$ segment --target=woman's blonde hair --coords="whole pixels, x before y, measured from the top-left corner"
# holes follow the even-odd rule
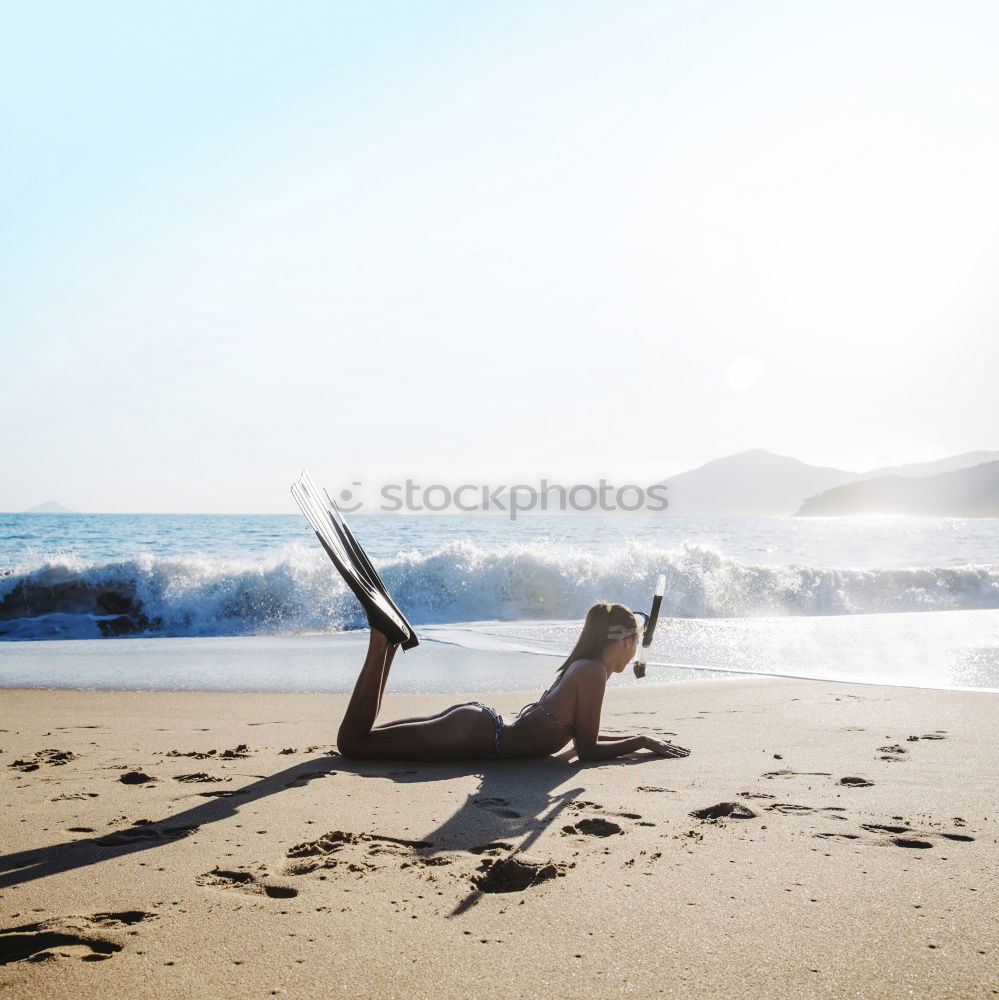
[[[633,628],[641,632],[641,625],[634,613],[626,605],[602,602],[593,604],[587,613],[581,633],[575,645],[567,658],[556,671],[556,679],[560,678],[571,664],[580,658],[599,660],[605,648],[616,640],[608,636],[608,631],[614,626],[621,626],[629,630]]]

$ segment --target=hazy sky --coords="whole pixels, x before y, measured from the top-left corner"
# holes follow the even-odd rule
[[[5,154],[0,161],[0,391],[7,425],[0,443],[0,511],[52,499],[88,511],[294,511],[287,485],[304,465],[331,487],[411,476],[425,482],[600,478],[645,482],[754,446],[852,470],[997,446],[999,215],[999,4],[986,2],[588,2],[142,2],[35,2],[7,6],[0,77]]]

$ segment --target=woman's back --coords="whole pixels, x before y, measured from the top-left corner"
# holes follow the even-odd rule
[[[598,666],[600,678],[606,683],[606,676],[602,666],[595,661],[581,659],[573,662],[565,671],[536,701],[525,706],[512,723],[507,726],[502,756],[519,757],[546,755],[557,752],[564,748],[575,735],[575,725],[580,697],[599,697],[602,693],[602,684],[599,692],[592,690],[596,673],[591,666]]]

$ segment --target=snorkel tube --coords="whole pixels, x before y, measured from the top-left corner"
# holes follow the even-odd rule
[[[658,578],[650,612],[648,619],[633,667],[636,678],[644,678],[646,671],[646,663],[649,649],[651,646],[659,615],[660,607],[665,590],[665,575],[660,574]]]

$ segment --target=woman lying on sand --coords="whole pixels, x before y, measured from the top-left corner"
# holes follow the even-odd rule
[[[589,761],[609,759],[644,749],[662,757],[686,757],[689,750],[649,736],[611,737],[598,733],[605,685],[612,674],[622,672],[635,655],[643,625],[625,605],[597,603],[590,608],[575,647],[557,671],[555,683],[535,702],[526,706],[509,725],[495,710],[476,701],[455,705],[434,716],[403,719],[374,726],[396,647],[376,628],[371,628],[369,650],[338,733],[338,749],[344,756],[357,759],[448,760],[543,757],[559,752],[572,740],[579,758]]]

